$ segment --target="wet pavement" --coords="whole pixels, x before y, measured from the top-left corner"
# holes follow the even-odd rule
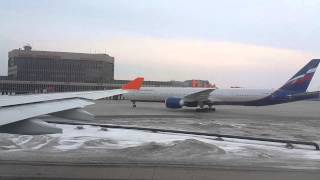
[[[320,143],[320,101],[306,101],[279,105],[260,107],[223,106],[217,106],[217,112],[201,113],[197,113],[192,109],[183,109],[173,110],[164,108],[164,104],[150,103],[137,103],[138,108],[131,108],[127,102],[119,101],[105,102],[101,101],[98,104],[88,107],[88,111],[94,113],[97,117],[97,122],[124,125],[133,125],[147,127],[174,129],[195,131],[213,133],[217,133],[239,135],[264,137],[281,138],[294,140],[313,141]],[[161,115],[174,116],[171,118],[160,117]],[[116,113],[123,117],[113,117]],[[154,118],[149,117],[149,114],[155,115]],[[126,118],[128,114],[132,118]],[[116,103],[116,107],[111,105]],[[147,117],[143,117],[145,114]]]

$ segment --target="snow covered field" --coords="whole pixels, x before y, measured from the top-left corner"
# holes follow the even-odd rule
[[[150,162],[188,164],[202,164],[211,165],[234,166],[266,167],[296,169],[320,169],[320,151],[315,151],[313,146],[302,146],[295,145],[294,149],[285,148],[285,144],[231,139],[224,138],[224,142],[217,140],[213,137],[197,136],[167,133],[157,133],[135,130],[103,128],[95,126],[55,125],[63,129],[63,134],[43,135],[36,136],[4,134],[0,134],[0,160],[50,161],[95,162],[122,162],[126,163],[135,162]],[[158,116],[154,118],[114,118],[114,113],[111,118],[101,116],[105,111],[97,111],[101,108],[110,109],[110,112],[115,113],[112,108],[115,104],[98,104],[90,108],[94,112],[101,113],[96,122],[114,124],[173,129],[232,134],[251,136],[259,136],[273,138],[286,138],[292,140],[300,140],[320,142],[319,130],[320,124],[317,119],[318,110],[308,116],[300,112],[296,114],[285,116],[284,112],[287,108],[289,112],[294,108],[303,111],[299,106],[305,107],[305,104],[296,104],[292,106],[270,109],[233,109],[229,107],[222,108],[216,113],[195,114],[193,118],[162,118]],[[186,113],[190,115],[193,111],[177,112],[167,111],[153,105],[152,114],[179,114]],[[145,114],[151,106],[144,108],[140,106],[134,114]],[[130,104],[116,104],[120,109],[130,108]],[[310,108],[316,108],[315,104],[311,103]]]

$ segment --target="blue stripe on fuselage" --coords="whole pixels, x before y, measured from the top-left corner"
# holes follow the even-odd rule
[[[308,92],[291,95],[290,92],[280,91],[282,92],[278,91],[277,92],[276,94],[274,93],[261,99],[251,101],[233,102],[235,101],[223,102],[213,102],[213,105],[233,105],[252,106],[262,106],[279,104],[297,101],[311,99],[318,98],[320,94],[320,92],[319,91],[313,92]]]

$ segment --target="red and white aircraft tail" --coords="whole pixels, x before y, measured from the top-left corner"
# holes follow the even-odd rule
[[[128,91],[133,90],[140,90],[141,86],[143,85],[144,79],[143,77],[139,77],[135,79],[127,84],[123,85],[122,88],[124,90],[130,90]]]

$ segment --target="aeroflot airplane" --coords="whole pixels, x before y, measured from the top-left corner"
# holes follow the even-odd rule
[[[0,96],[0,133],[27,134],[31,135],[44,134],[61,133],[62,130],[41,120],[37,119],[37,116],[48,115],[70,119],[85,120],[92,119],[93,115],[83,110],[82,108],[88,105],[94,104],[93,100],[104,98],[139,90],[143,82],[144,78],[138,78],[121,87],[122,89],[105,90],[97,91],[73,92],[59,93],[54,93],[30,95]]]
[[[316,98],[319,96],[319,91],[311,92],[307,92],[308,87],[320,62],[320,59],[313,59],[299,71],[281,87],[277,90],[267,89],[243,89],[239,88],[227,89],[199,88],[165,88],[155,87],[143,88],[138,92],[131,92],[124,95],[125,97],[133,102],[133,107],[137,107],[135,103],[140,101],[145,102],[164,102],[166,107],[176,109],[184,107],[201,107],[196,110],[203,111],[216,109],[211,106],[218,105],[232,105],[255,106],[260,106],[271,105]],[[208,106],[210,108],[204,108],[204,106]]]

